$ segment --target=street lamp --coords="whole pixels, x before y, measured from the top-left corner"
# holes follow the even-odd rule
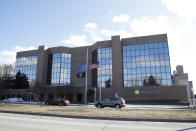
[[[96,85],[94,88],[94,104],[96,101]]]
[[[29,100],[31,103],[31,98],[33,89],[31,88],[29,88]]]

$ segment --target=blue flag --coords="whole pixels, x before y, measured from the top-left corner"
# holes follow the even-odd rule
[[[77,73],[82,72],[86,70],[86,65],[85,64],[83,65],[82,66],[77,68],[76,71]]]
[[[81,71],[85,71],[86,69],[86,65],[82,65],[81,70]]]
[[[79,72],[80,72],[80,67],[76,69],[77,74]]]
[[[110,87],[111,85],[111,79],[109,77],[109,79],[105,81],[105,83],[106,87]]]

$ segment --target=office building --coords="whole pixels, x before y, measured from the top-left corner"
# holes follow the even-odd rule
[[[83,103],[85,98],[85,93],[87,93],[87,98],[88,102],[93,102],[95,96],[97,101],[99,99],[101,87],[101,98],[106,98],[116,96],[116,95],[121,96],[125,99],[127,103],[143,103],[147,102],[162,103],[188,103],[186,89],[184,85],[172,86],[171,74],[169,50],[168,45],[167,34],[160,34],[158,35],[145,36],[128,38],[120,38],[120,36],[112,36],[111,40],[99,41],[89,46],[81,47],[75,47],[71,48],[62,46],[45,49],[44,46],[40,46],[37,50],[18,52],[16,57],[15,74],[19,71],[26,74],[29,80],[31,90],[25,90],[17,93],[28,98],[29,91],[32,91],[32,99],[34,100],[41,101],[52,98],[61,97],[65,97],[74,103]],[[90,69],[88,66],[96,63],[100,68]],[[86,87],[86,77],[87,79],[87,90]],[[88,61],[87,58],[87,51],[88,53]],[[86,63],[88,68],[85,68]],[[81,75],[77,73],[83,73]],[[87,69],[87,74],[85,73]]]

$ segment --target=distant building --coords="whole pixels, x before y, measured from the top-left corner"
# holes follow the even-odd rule
[[[194,96],[193,84],[191,80],[190,82],[188,78],[188,73],[184,73],[183,66],[181,65],[179,65],[177,66],[175,71],[173,71],[172,80],[172,85],[177,86],[186,86],[187,88],[187,94],[189,103],[192,104]]]
[[[14,74],[14,66],[12,65],[1,64],[0,67],[0,77],[9,76],[15,75]]]
[[[0,65],[0,77],[4,76],[3,75],[4,69],[4,65]]]

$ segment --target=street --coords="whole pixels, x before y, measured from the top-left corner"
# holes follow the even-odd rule
[[[175,110],[179,110],[192,109],[187,106],[189,105],[157,105],[153,104],[155,105],[151,104],[153,105],[149,104],[126,104],[126,107],[122,109],[162,109]],[[34,102],[25,101],[21,102],[7,102],[5,103],[12,104],[22,104],[37,105],[45,105],[45,103],[43,102]],[[94,103],[91,103],[87,104],[71,104],[68,106],[77,107],[92,108],[97,108],[94,105]],[[4,103],[6,102],[0,101],[0,103]]]
[[[165,122],[148,122],[126,121],[116,121],[108,120],[80,119],[68,118],[50,117],[46,116],[30,115],[14,114],[4,113],[0,113],[0,131],[53,131],[120,131],[118,130],[125,131],[131,131],[129,130],[137,131],[168,131],[192,131],[196,130],[196,124],[194,123],[177,123],[169,122],[171,123]]]
[[[192,109],[187,106],[189,105],[157,105],[153,104],[155,105],[147,104],[126,104],[126,107],[121,109],[162,109],[175,110],[179,110]],[[77,107],[85,107],[92,108],[96,108],[93,103],[92,103],[88,105],[84,104],[70,104],[70,106]]]

